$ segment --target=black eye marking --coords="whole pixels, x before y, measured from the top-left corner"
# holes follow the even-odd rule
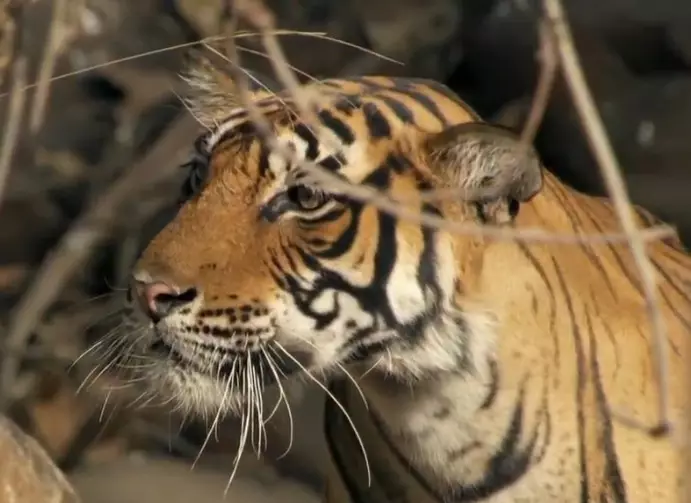
[[[331,195],[323,191],[307,185],[299,184],[295,184],[290,186],[287,190],[276,195],[272,198],[261,208],[260,213],[261,217],[270,222],[274,222],[284,214],[289,211],[293,211],[303,213],[313,212],[321,208],[333,199]]]
[[[204,186],[208,179],[210,159],[210,153],[207,147],[207,135],[200,135],[194,143],[193,151],[190,159],[180,167],[189,170],[188,175],[182,188],[182,202],[197,196]]]

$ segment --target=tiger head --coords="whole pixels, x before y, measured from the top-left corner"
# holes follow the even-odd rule
[[[316,117],[330,141],[320,139],[287,97],[258,91],[251,99],[268,122],[275,142],[294,154],[292,158],[272,149],[238,101],[235,85],[229,78],[208,68],[192,74],[192,111],[207,128],[195,144],[184,198],[175,217],[148,243],[134,268],[126,316],[132,337],[129,356],[146,357],[145,372],[149,382],[197,411],[233,410],[254,390],[300,371],[320,375],[358,364],[405,379],[415,379],[442,368],[452,369],[468,356],[469,346],[463,341],[474,315],[463,306],[472,296],[472,268],[482,254],[482,239],[438,230],[413,218],[397,217],[373,203],[309,177],[304,161],[311,161],[344,181],[374,188],[412,212],[462,222],[511,222],[519,207],[542,187],[541,167],[533,151],[524,149],[510,132],[479,122],[464,104],[439,85],[411,79],[369,78],[325,81],[304,88],[320,92]],[[459,197],[432,201],[423,196],[435,189],[458,189]],[[444,341],[447,336],[458,340],[454,350]]]

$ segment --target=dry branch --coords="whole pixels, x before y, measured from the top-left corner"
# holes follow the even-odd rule
[[[22,90],[26,82],[27,62],[25,55],[20,55],[13,66],[12,73],[12,85],[10,93],[10,101],[6,120],[3,127],[4,131],[2,141],[0,148],[0,205],[2,204],[3,196],[11,168],[11,164],[14,152],[20,136],[26,94]]]
[[[541,45],[542,73],[530,113],[522,135],[522,142],[532,141],[547,103],[558,63],[562,64],[563,71],[588,139],[602,172],[616,212],[621,222],[624,233],[612,236],[557,235],[534,229],[517,230],[455,223],[405,207],[373,188],[350,183],[336,176],[315,163],[299,159],[294,153],[277,142],[268,123],[253,103],[246,85],[241,86],[241,103],[246,107],[260,134],[269,147],[292,163],[299,164],[309,171],[314,181],[350,197],[376,206],[381,210],[402,218],[414,220],[422,224],[457,233],[480,235],[491,238],[526,241],[591,242],[628,242],[640,273],[654,335],[653,342],[659,390],[658,412],[659,423],[651,427],[640,424],[625,417],[619,417],[630,425],[639,427],[655,434],[665,434],[669,430],[665,335],[664,324],[658,309],[653,270],[645,252],[645,241],[659,239],[665,234],[675,234],[672,229],[651,232],[637,229],[630,200],[615,156],[587,86],[565,17],[560,0],[544,0],[545,17],[541,25]],[[322,128],[314,118],[314,94],[305,92],[294,75],[272,31],[276,29],[274,17],[261,0],[235,0],[232,4],[235,14],[243,17],[260,31],[267,54],[270,58],[277,77],[291,96],[301,118],[308,127],[317,129],[316,137],[337,151],[336,141],[321,132]],[[235,76],[240,83],[245,81],[242,72],[235,70]],[[233,61],[236,65],[239,60],[238,53],[234,50]]]
[[[49,95],[50,83],[58,57],[74,37],[76,32],[75,28],[69,26],[69,14],[68,3],[73,2],[72,9],[74,9],[76,0],[54,0],[50,30],[44,50],[44,54],[39,71],[39,76],[30,116],[29,126],[32,133],[36,133],[42,124]]]
[[[43,263],[32,282],[12,314],[7,340],[9,351],[3,354],[0,363],[0,410],[6,408],[11,397],[20,362],[19,356],[26,347],[29,337],[47,310],[77,269],[81,267],[96,245],[108,236],[108,232],[117,221],[125,204],[146,190],[161,183],[171,176],[170,166],[174,166],[179,155],[186,152],[189,139],[198,134],[198,125],[190,116],[184,115],[175,121],[157,144],[122,177],[118,180],[79,217]]]
[[[644,241],[634,219],[631,202],[614,152],[588,87],[573,40],[561,0],[544,0],[544,10],[555,36],[563,73],[591,148],[596,158],[615,209],[625,233],[636,265],[638,269],[653,333],[652,350],[655,357],[658,392],[658,423],[652,426],[643,424],[617,413],[618,418],[627,424],[648,431],[652,434],[659,435],[667,434],[671,428],[668,415],[668,389],[666,331],[664,321],[659,310],[654,272],[646,253]]]
[[[427,213],[420,212],[417,207],[409,207],[390,197],[373,187],[352,183],[337,176],[314,162],[298,158],[296,153],[280,144],[276,139],[271,127],[252,100],[246,77],[241,69],[238,51],[235,47],[233,35],[228,37],[230,72],[238,83],[239,101],[247,110],[259,134],[268,147],[294,165],[299,165],[309,172],[312,181],[353,199],[376,206],[379,210],[397,217],[456,234],[478,236],[498,240],[515,240],[527,242],[578,243],[586,242],[591,244],[627,242],[629,237],[624,233],[596,234],[592,235],[578,234],[559,234],[536,229],[514,229],[494,226],[455,222]],[[333,137],[327,134],[318,134],[324,130],[314,118],[313,103],[319,100],[314,91],[305,92],[294,75],[275,37],[276,29],[273,18],[260,0],[242,0],[231,4],[237,15],[244,16],[248,22],[260,31],[266,52],[281,83],[293,99],[301,118],[320,140],[335,151],[340,150]],[[648,228],[642,232],[646,241],[659,239],[676,234],[671,227],[662,225]]]

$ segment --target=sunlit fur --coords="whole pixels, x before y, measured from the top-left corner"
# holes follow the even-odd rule
[[[207,415],[224,410],[242,412],[261,386],[296,371],[342,378],[346,369],[358,377],[369,403],[402,455],[438,495],[457,501],[676,501],[685,475],[678,437],[654,438],[613,418],[613,410],[653,426],[657,420],[658,391],[651,333],[639,278],[627,245],[519,243],[437,231],[381,213],[373,206],[338,197],[313,214],[278,204],[274,198],[296,180],[295,168],[263,144],[232,92],[233,82],[206,73],[191,110],[210,129],[200,140],[194,166],[207,173],[201,190],[189,196],[175,217],[146,247],[132,275],[140,282],[163,281],[192,292],[189,300],[153,326],[133,301],[127,319],[139,336],[124,356],[148,362],[143,371],[153,389],[175,396],[181,405]],[[617,217],[608,201],[574,192],[546,170],[540,187],[534,173],[509,173],[511,160],[481,145],[476,154],[453,145],[476,137],[454,133],[453,125],[480,121],[471,110],[442,86],[427,81],[365,77],[322,82],[321,123],[337,135],[343,148],[340,158],[329,145],[315,141],[284,101],[265,92],[254,96],[281,142],[349,180],[374,185],[407,204],[461,222],[505,223],[516,228],[539,228],[559,233],[618,232]],[[677,240],[648,244],[658,281],[660,308],[665,322],[671,417],[681,437],[688,390],[691,260]],[[422,191],[433,188],[465,188],[465,195],[432,204],[419,202]],[[497,169],[486,198],[478,196],[485,170]],[[517,216],[507,209],[521,201]],[[638,223],[650,222],[642,211]]]

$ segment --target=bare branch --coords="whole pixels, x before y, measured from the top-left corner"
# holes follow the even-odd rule
[[[13,156],[21,132],[22,116],[24,108],[26,96],[22,89],[26,82],[27,64],[26,56],[21,55],[15,63],[13,68],[12,87],[10,93],[10,100],[0,152],[0,203],[2,203],[3,196],[8,177],[10,173]]]
[[[145,190],[162,182],[171,175],[168,167],[174,164],[174,159],[184,152],[189,139],[198,133],[198,124],[190,117],[184,114],[170,128],[162,139],[130,170],[118,180],[79,217],[41,266],[36,276],[12,314],[6,346],[8,351],[2,355],[0,362],[0,411],[7,406],[21,361],[18,355],[22,354],[34,329],[66,283],[89,256],[94,247],[104,239],[116,221],[124,205]]]
[[[48,101],[51,78],[59,55],[66,47],[74,37],[77,30],[69,26],[68,15],[68,3],[78,0],[54,0],[51,26],[44,50],[44,54],[39,71],[39,76],[30,116],[29,126],[32,133],[37,132],[41,125],[45,114],[45,109]]]
[[[614,152],[588,87],[573,41],[561,0],[544,0],[545,14],[554,31],[562,69],[586,135],[601,171],[616,212],[621,222],[641,278],[641,283],[646,299],[646,306],[649,316],[653,333],[652,348],[655,357],[658,386],[658,424],[651,426],[640,424],[628,418],[625,422],[657,435],[667,434],[671,427],[668,416],[669,389],[668,391],[666,329],[663,318],[657,306],[657,295],[654,272],[645,250],[645,241],[636,225],[630,199]]]

